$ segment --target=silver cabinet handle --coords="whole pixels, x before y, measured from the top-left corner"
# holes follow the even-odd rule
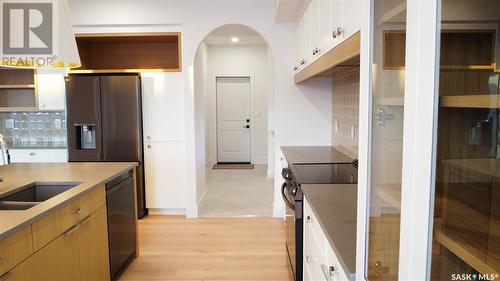
[[[149,136],[145,137],[149,140],[152,138]]]
[[[33,156],[37,153],[33,152],[30,152],[29,155],[31,156]]]
[[[12,275],[14,273],[10,272],[7,272],[1,276],[0,277],[0,281],[5,281],[9,279]]]
[[[330,281],[334,280],[335,276],[336,271],[337,272],[334,266],[330,266],[324,265],[322,263],[321,268],[326,281]]]
[[[312,220],[311,216],[307,216],[306,218],[306,222],[309,223],[313,222],[312,221]]]
[[[343,31],[341,27],[339,27],[334,31],[332,32],[332,36],[333,38],[337,38],[339,36],[343,33]]]
[[[82,220],[81,224],[83,224],[81,225],[85,224],[93,219],[93,215],[89,215],[89,216]]]
[[[64,233],[65,236],[69,236],[70,235],[77,230],[80,226],[81,225],[77,224],[75,225],[69,229]]]
[[[294,66],[293,70],[296,71],[298,70],[298,66]]]
[[[147,145],[147,148],[150,149],[151,147],[151,145]]]

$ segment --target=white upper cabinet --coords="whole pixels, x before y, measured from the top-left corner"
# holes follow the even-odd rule
[[[314,61],[321,53],[320,46],[320,17],[320,2],[325,2],[321,0],[312,0],[311,4],[310,4],[308,9],[309,23],[310,36],[309,40],[310,44],[310,48],[308,50],[310,57],[310,61]]]
[[[299,22],[296,29],[298,56],[297,61],[299,65],[297,71],[301,70],[321,56],[355,33],[360,30],[360,12],[361,0],[312,0],[306,9]]]
[[[299,65],[299,70],[305,67],[307,62],[307,55],[308,41],[309,33],[308,35],[307,17],[305,16],[300,20],[299,27],[299,32],[300,36],[299,45],[297,46],[299,49],[299,59],[298,57]]]
[[[324,28],[322,29],[320,34],[322,46],[321,48],[324,49],[324,53],[333,48],[341,41],[341,36],[338,35],[339,28],[342,29],[342,4],[344,0],[329,0],[325,1],[321,1],[322,5],[321,9],[322,11],[321,17],[320,19]]]
[[[184,140],[185,136],[184,125],[184,102],[183,73],[179,72],[166,72],[164,73],[145,73],[141,74],[143,109],[143,134],[146,141],[173,141]]]
[[[341,41],[349,37],[355,33],[360,30],[360,14],[361,0],[342,0],[341,9],[341,13],[342,19],[340,27],[342,30]]]
[[[56,70],[39,70],[36,76],[37,84],[38,108],[41,110],[65,110],[65,90],[64,73]]]

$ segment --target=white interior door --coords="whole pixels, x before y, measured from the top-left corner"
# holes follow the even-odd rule
[[[250,100],[250,77],[216,77],[217,113],[217,162],[222,163],[226,162],[233,163],[251,163],[251,157]]]

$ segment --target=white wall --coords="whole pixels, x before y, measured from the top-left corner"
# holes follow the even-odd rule
[[[267,46],[263,45],[232,46],[210,45],[208,47],[208,86],[209,96],[208,101],[210,121],[208,145],[209,149],[207,155],[211,161],[215,162],[217,158],[216,117],[216,76],[230,76],[239,75],[251,77],[251,86],[253,90],[252,104],[253,112],[252,124],[253,128],[252,163],[259,164],[267,164],[267,131],[268,123],[267,108],[268,90],[266,73],[267,67]]]
[[[182,26],[182,65],[185,78],[185,85],[186,173],[186,186],[178,186],[178,191],[186,193],[186,202],[179,202],[186,206],[186,213],[189,218],[197,214],[195,139],[194,89],[189,84],[191,79],[188,69],[193,66],[196,51],[204,38],[214,29],[226,24],[242,24],[254,29],[263,36],[272,52],[274,65],[274,100],[275,107],[272,111],[276,113],[275,152],[275,173],[280,170],[279,147],[283,145],[329,145],[331,141],[331,79],[320,77],[316,83],[307,83],[297,87],[293,81],[293,64],[295,57],[295,24],[278,24],[274,22],[275,8],[275,0],[259,1],[194,1],[110,0],[70,0],[70,12],[75,31],[98,32],[106,32],[169,31],[180,25]],[[274,216],[284,216],[284,206],[279,189],[282,180],[275,176],[275,191]]]
[[[193,80],[195,99],[195,110],[196,114],[195,123],[196,153],[196,178],[197,204],[198,204],[206,192],[205,185],[206,180],[205,171],[206,159],[208,158],[206,153],[209,143],[209,134],[207,119],[209,112],[207,106],[208,101],[207,80],[207,75],[208,71],[207,66],[207,46],[202,42],[195,56],[194,71],[194,82]]]

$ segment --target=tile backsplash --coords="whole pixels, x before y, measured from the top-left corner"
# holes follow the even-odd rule
[[[3,134],[10,148],[63,148],[67,147],[66,118],[64,110],[51,112],[0,112],[0,133]]]
[[[358,158],[358,148],[359,94],[359,69],[350,71],[340,74],[336,74],[333,78],[333,91],[332,126],[332,145],[337,147],[344,153],[353,158]]]

